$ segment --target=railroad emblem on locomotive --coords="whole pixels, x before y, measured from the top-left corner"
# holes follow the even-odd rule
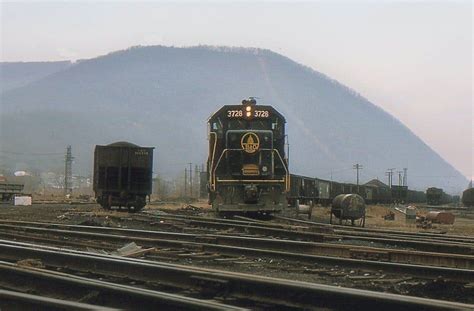
[[[256,152],[259,148],[259,140],[258,136],[254,133],[253,132],[249,132],[242,136],[241,142],[241,146],[244,151],[251,154]]]

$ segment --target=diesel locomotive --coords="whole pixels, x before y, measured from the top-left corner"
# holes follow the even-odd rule
[[[286,195],[289,189],[290,179],[287,156],[285,152],[286,143],[285,124],[285,119],[274,107],[263,105],[257,105],[255,98],[251,98],[243,101],[241,105],[225,105],[212,115],[208,121],[209,156],[207,163],[209,202],[216,213],[263,212],[279,212],[287,206]]]

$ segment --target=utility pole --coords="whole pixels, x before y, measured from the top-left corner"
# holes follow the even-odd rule
[[[65,167],[64,188],[64,195],[66,196],[72,194],[72,163],[74,158],[72,155],[72,149],[71,145],[68,145],[67,148],[65,158]]]
[[[187,193],[187,181],[188,183],[187,174],[187,169],[185,166],[184,184],[184,197],[186,197]]]
[[[192,171],[192,163],[189,163],[189,172],[190,178],[189,176],[190,184],[190,197],[192,197],[193,192],[192,187],[193,189]]]
[[[200,181],[199,167],[198,164],[196,164],[194,170],[194,177],[195,191],[197,192],[197,196],[199,197]]]
[[[402,186],[402,171],[397,171],[398,175],[399,182],[399,186]]]
[[[396,168],[391,168],[387,169],[386,175],[388,176],[389,189],[390,188],[392,187],[392,182],[393,170]]]
[[[407,168],[403,168],[404,173],[403,178],[403,186],[407,186]]]
[[[357,183],[357,190],[359,193],[359,169],[360,171],[363,167],[363,166],[357,163],[358,164],[353,165],[353,169],[356,169]]]

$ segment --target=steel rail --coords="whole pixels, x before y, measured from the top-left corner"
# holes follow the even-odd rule
[[[91,232],[81,232],[66,230],[39,228],[29,228],[31,232],[55,234],[59,237],[78,237],[83,239],[111,241],[122,244],[132,242],[136,242],[143,246],[149,247],[198,249],[209,252],[216,252],[227,255],[243,255],[251,257],[268,257],[301,262],[316,263],[330,265],[341,265],[346,267],[361,268],[378,271],[382,269],[387,272],[403,273],[424,278],[442,277],[459,281],[465,281],[474,278],[474,270],[470,269],[452,268],[434,266],[433,262],[438,264],[467,266],[472,267],[472,256],[467,258],[453,256],[443,257],[432,257],[428,254],[400,253],[389,254],[386,250],[377,250],[360,247],[348,248],[347,246],[305,242],[229,236],[208,235],[198,236],[186,234],[182,234],[188,241],[153,238],[155,234],[160,232],[138,230],[106,228],[98,227],[90,227]],[[28,240],[28,237],[23,237],[16,232],[7,237]],[[103,231],[122,233],[121,235],[99,233]],[[387,262],[387,255],[393,257],[394,262]],[[127,233],[137,232],[137,236],[123,235]],[[327,256],[321,255],[322,250],[332,255]],[[432,266],[419,265],[423,263],[432,263]],[[363,259],[366,253],[371,260]],[[416,262],[419,264],[413,264],[406,258]],[[404,262],[396,262],[396,260],[404,260]],[[182,235],[174,233],[175,236]],[[0,231],[0,236],[4,234]]]
[[[242,232],[247,232],[251,234],[258,234],[282,238],[287,238],[318,242],[339,240],[354,241],[362,241],[375,242],[389,245],[416,248],[423,251],[447,253],[468,254],[474,254],[474,246],[470,244],[452,243],[447,244],[438,242],[407,239],[403,239],[395,237],[362,236],[339,234],[316,233],[309,231],[281,229],[276,227],[269,227],[259,223],[248,223],[244,224],[221,222],[210,220],[201,220],[189,217],[191,219],[181,218],[182,221],[191,226],[218,229],[232,229]],[[178,219],[174,216],[157,216],[157,219]]]
[[[356,232],[360,234],[382,234],[400,237],[404,237],[416,239],[416,238],[430,240],[440,240],[444,241],[464,243],[469,244],[474,244],[474,237],[455,235],[430,233],[416,232],[409,232],[397,230],[380,229],[372,228],[365,228],[353,227],[338,225],[333,225],[310,221],[279,216],[280,215],[274,215],[272,216],[274,219],[300,224],[302,224],[319,228],[322,227],[328,227],[333,228],[335,233],[346,234],[353,234]]]
[[[0,289],[0,309],[10,310],[8,309],[35,310],[55,311],[64,310],[71,310],[76,311],[95,310],[106,311],[121,310],[117,308],[111,308],[83,303],[52,298],[35,295],[12,291]]]
[[[39,223],[32,224],[40,227],[0,225],[0,229],[5,229],[13,231],[18,235],[18,231],[22,229],[26,232],[49,233],[55,234],[60,237],[68,236],[93,239],[99,239],[124,243],[135,241],[150,246],[166,247],[170,246],[179,247],[184,242],[191,242],[201,246],[211,243],[221,245],[268,249],[280,251],[295,251],[307,254],[333,256],[358,259],[366,259],[379,260],[397,263],[405,263],[421,265],[440,266],[455,268],[474,269],[474,256],[453,254],[413,251],[348,245],[274,239],[205,234],[201,235],[152,231],[102,227],[66,225],[61,224]],[[4,236],[6,234],[0,231]]]
[[[272,218],[300,224],[299,226],[280,223],[276,223],[243,217],[239,220],[233,219],[225,219],[195,216],[181,215],[175,214],[161,215],[145,211],[140,214],[134,216],[139,217],[144,214],[148,217],[156,217],[162,219],[191,220],[241,225],[250,225],[267,226],[272,228],[302,230],[307,232],[328,233],[332,233],[338,235],[347,236],[351,239],[355,239],[359,237],[372,237],[376,238],[381,236],[398,238],[402,237],[406,240],[418,241],[431,243],[448,242],[452,245],[456,245],[468,247],[474,247],[474,237],[437,234],[407,232],[391,230],[386,230],[370,228],[364,228],[335,225],[320,223],[273,215]],[[305,225],[305,227],[300,226]]]
[[[114,308],[125,309],[134,309],[139,305],[141,310],[152,310],[159,308],[170,310],[177,308],[181,308],[187,310],[201,310],[204,308],[211,310],[244,310],[241,308],[206,300],[208,301],[184,296],[118,284],[47,270],[29,267],[23,267],[7,262],[0,262],[0,272],[2,276],[0,280],[0,284],[4,287],[21,285],[29,288],[44,295],[60,295],[74,298],[78,300],[92,293],[96,296],[100,297],[99,301]],[[89,273],[93,265],[81,270]],[[70,267],[67,263],[60,268]],[[48,260],[41,261],[44,265]]]
[[[444,241],[448,241],[455,245],[470,247],[474,247],[474,237],[421,233],[417,233],[389,230],[385,230],[370,228],[363,228],[326,224],[273,215],[272,218],[300,224],[300,226],[296,226],[287,224],[271,222],[247,218],[244,220],[213,218],[207,217],[172,214],[163,215],[145,211],[140,214],[134,215],[134,219],[141,216],[146,215],[146,217],[154,217],[162,219],[191,220],[241,225],[250,225],[267,226],[272,228],[302,230],[320,233],[330,233],[350,236],[352,238],[356,238],[364,235],[376,237],[378,233],[385,237],[389,234],[394,237],[402,237],[416,241],[437,242]],[[303,228],[301,225],[307,225]]]
[[[314,309],[323,307],[335,310],[345,310],[350,309],[363,310],[379,308],[386,310],[457,310],[472,310],[474,305],[408,296],[376,292],[289,280],[208,269],[165,264],[136,259],[126,259],[103,255],[93,255],[82,252],[65,252],[59,249],[55,250],[0,244],[0,255],[5,259],[16,260],[23,258],[35,258],[41,260],[46,266],[55,267],[66,267],[80,271],[93,271],[98,274],[125,276],[149,282],[156,282],[173,286],[197,289],[211,293],[215,296],[222,295],[230,296],[242,299],[251,299],[255,301],[281,306]]]

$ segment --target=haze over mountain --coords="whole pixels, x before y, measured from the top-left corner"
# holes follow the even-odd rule
[[[60,71],[72,64],[68,61],[59,61],[57,62],[10,62],[0,63],[0,93],[4,92],[11,89],[24,86],[31,82],[38,80],[56,72]]]
[[[257,96],[260,104],[272,105],[286,117],[290,144],[290,163],[292,172],[334,180],[355,182],[355,173],[351,166],[357,162],[365,166],[360,175],[363,182],[377,177],[384,180],[387,168],[408,168],[408,181],[410,188],[424,189],[428,186],[439,186],[454,194],[467,186],[467,180],[400,122],[349,88],[322,74],[271,51],[256,49],[200,47],[180,48],[153,46],[133,48],[65,66],[57,71],[29,80],[19,87],[10,87],[1,94],[0,145],[0,168],[40,170],[63,167],[61,153],[69,143],[76,158],[74,172],[85,176],[91,172],[94,145],[126,140],[145,146],[156,146],[155,172],[170,177],[182,171],[187,162],[204,163],[207,156],[206,121],[210,114],[224,104],[235,104],[249,96]],[[2,67],[6,85],[14,85],[7,71],[16,69],[13,65],[8,68]]]

